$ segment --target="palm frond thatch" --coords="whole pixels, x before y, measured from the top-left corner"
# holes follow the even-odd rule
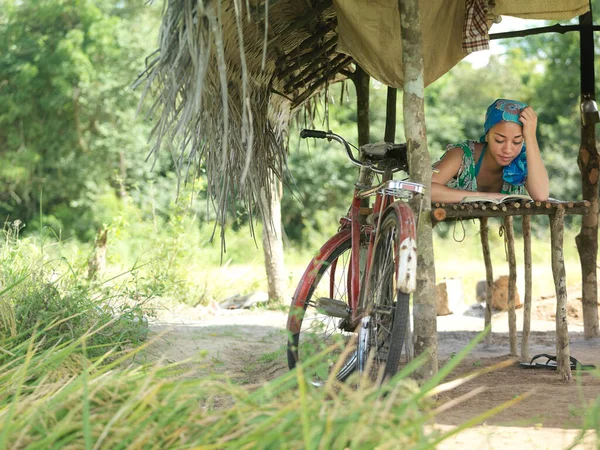
[[[335,53],[336,29],[335,14],[330,0],[318,1],[271,0],[271,4],[254,0],[166,0],[159,40],[159,49],[149,62],[141,80],[155,95],[149,115],[157,118],[152,134],[155,157],[164,141],[177,143],[176,167],[182,178],[204,165],[206,169],[209,195],[214,201],[218,224],[224,227],[227,212],[234,202],[240,202],[250,210],[256,205],[261,212],[267,202],[258,201],[262,192],[268,196],[273,177],[282,175],[286,162],[285,144],[290,115],[351,61],[348,57]]]

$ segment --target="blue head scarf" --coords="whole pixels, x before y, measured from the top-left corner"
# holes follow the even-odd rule
[[[487,108],[485,118],[484,131],[484,135],[480,137],[480,142],[485,143],[485,136],[492,127],[498,123],[504,121],[508,121],[523,125],[519,119],[520,112],[528,105],[519,101],[504,99],[498,99]],[[503,169],[503,180],[513,185],[522,186],[525,182],[527,174],[526,147],[524,143],[521,151],[517,157],[507,166]]]

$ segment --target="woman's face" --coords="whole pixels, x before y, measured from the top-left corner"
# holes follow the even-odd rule
[[[507,166],[518,156],[521,151],[524,141],[522,133],[522,126],[514,122],[499,122],[490,129],[486,137],[488,148],[495,161],[501,166]]]

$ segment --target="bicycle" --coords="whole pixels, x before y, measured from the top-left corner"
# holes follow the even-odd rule
[[[308,265],[293,296],[287,322],[288,340],[287,353],[290,371],[315,348],[327,348],[337,342],[337,350],[329,355],[328,374],[316,374],[312,384],[322,384],[334,367],[339,369],[335,375],[340,382],[346,380],[354,371],[367,372],[371,378],[383,380],[390,378],[397,372],[406,336],[410,334],[409,297],[416,287],[416,225],[414,215],[407,201],[423,193],[424,185],[392,179],[395,172],[408,170],[405,144],[377,143],[358,147],[359,159],[355,157],[349,143],[336,133],[314,130],[302,130],[299,137],[333,140],[343,145],[351,162],[360,167],[359,174],[348,214],[341,218],[338,232],[324,244]],[[376,173],[381,175],[381,183],[372,186]],[[356,350],[343,351],[348,344],[356,345]],[[375,197],[373,208],[369,207],[371,197]],[[341,355],[346,355],[344,361],[337,361]]]

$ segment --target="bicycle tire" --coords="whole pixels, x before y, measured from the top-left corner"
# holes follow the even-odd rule
[[[371,379],[384,381],[392,377],[397,373],[408,328],[410,324],[409,311],[409,303],[410,295],[398,290],[396,283],[396,275],[398,271],[398,253],[401,223],[395,211],[390,210],[383,219],[374,244],[374,252],[370,278],[366,287],[362,301],[363,308],[370,317],[367,344],[359,349],[359,361],[368,361],[365,367],[361,366],[360,370],[367,370]]]
[[[343,301],[348,308],[351,244],[351,239],[347,239],[339,244],[323,262],[307,293],[306,298],[293,297],[288,317],[288,344],[287,348],[288,366],[290,370],[294,369],[299,361],[305,360],[310,354],[327,348],[334,344],[339,338],[346,342],[339,346],[336,352],[328,355],[330,370],[336,363],[339,356],[354,333],[341,329],[340,324],[344,319],[328,315],[317,309],[316,301],[322,292],[332,290],[325,285],[333,283],[335,299]],[[336,375],[339,381],[344,381],[356,370],[356,356],[355,352],[347,358]],[[314,384],[324,381],[329,374],[312,374]],[[300,322],[297,332],[292,331],[290,325],[292,320]],[[311,335],[311,330],[315,330],[317,335]]]

